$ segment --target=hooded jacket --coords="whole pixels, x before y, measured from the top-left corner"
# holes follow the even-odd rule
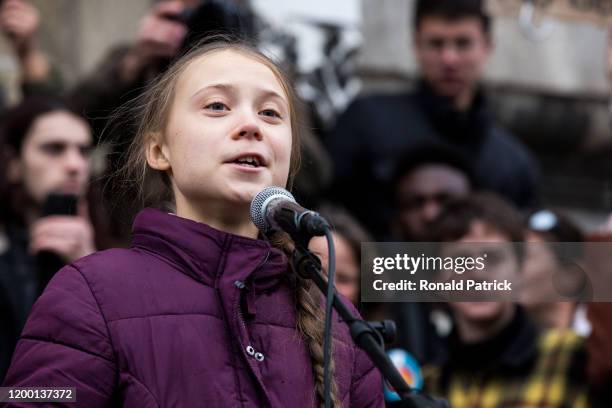
[[[133,229],[133,248],[99,252],[79,260],[58,272],[34,306],[18,344],[4,386],[76,387],[76,402],[65,405],[91,408],[115,406],[128,407],[317,407],[311,361],[307,348],[296,328],[296,308],[288,263],[283,253],[264,241],[251,239],[216,230],[206,225],[157,210],[145,209],[136,218]],[[383,407],[380,375],[363,351],[353,345],[346,324],[334,318],[334,355],[338,395],[343,407]]]

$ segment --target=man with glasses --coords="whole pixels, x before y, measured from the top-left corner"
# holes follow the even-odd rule
[[[451,147],[439,144],[431,144],[411,151],[399,159],[390,184],[393,207],[392,223],[390,223],[391,237],[394,241],[425,242],[430,240],[431,225],[449,203],[454,200],[468,197],[478,186],[474,179],[473,170],[466,157]],[[430,361],[438,355],[443,347],[440,332],[449,318],[440,306],[427,303],[404,302],[388,304],[389,315],[397,323],[397,333],[395,347],[400,347],[412,354],[421,364]]]
[[[429,240],[428,234],[430,225],[438,216],[448,202],[458,198],[467,197],[474,190],[479,188],[474,175],[470,161],[459,151],[443,144],[429,144],[410,151],[399,159],[390,182],[393,213],[390,229],[393,240],[417,242]]]

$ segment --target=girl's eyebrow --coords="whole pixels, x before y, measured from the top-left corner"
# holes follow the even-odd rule
[[[200,89],[193,94],[191,98],[192,100],[197,98],[200,94],[210,89],[214,89],[226,92],[232,92],[236,89],[232,85],[219,83],[221,84],[214,84],[206,86]]]
[[[220,83],[208,85],[198,90],[192,95],[191,99],[193,100],[197,98],[201,94],[211,89],[218,90],[229,93],[236,93],[236,86],[229,84]],[[286,99],[274,90],[265,89],[261,90],[260,89],[261,95],[258,99],[262,99],[273,98],[278,99],[284,103],[287,103]]]
[[[257,98],[261,100],[272,99],[276,99],[281,102],[282,105],[287,105],[287,99],[282,96],[276,92],[272,90],[263,90],[261,94],[261,95]]]

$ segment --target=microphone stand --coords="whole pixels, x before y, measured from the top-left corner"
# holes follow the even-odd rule
[[[338,297],[334,295],[333,306],[341,318],[349,325],[351,336],[356,344],[365,351],[384,377],[399,395],[401,399],[398,404],[393,402],[393,406],[412,408],[442,408],[450,406],[446,401],[419,394],[408,385],[385,352],[384,348],[378,341],[379,335],[373,327],[365,321],[357,317],[340,301]],[[296,242],[296,247],[293,253],[291,261],[294,269],[302,278],[312,280],[325,296],[328,283],[321,271],[320,260],[306,248],[303,243]]]

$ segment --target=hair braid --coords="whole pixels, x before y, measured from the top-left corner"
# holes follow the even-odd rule
[[[294,271],[295,292],[296,316],[296,326],[306,344],[311,358],[316,394],[322,407],[325,399],[324,390],[324,354],[323,350],[324,328],[324,315],[322,304],[321,294],[312,290],[312,282],[302,278]],[[294,243],[286,233],[276,233],[270,239],[272,245],[282,250],[290,257],[294,249]],[[335,379],[335,364],[332,356],[330,371],[332,379],[331,384],[331,393],[332,407],[340,407],[337,386]],[[332,338],[332,352],[333,350],[333,336]]]
[[[313,296],[310,282],[298,277],[296,288],[297,326],[305,341],[310,354],[312,362],[316,393],[323,407],[324,395],[324,354],[323,349],[324,327],[324,314],[319,301],[320,296]],[[337,399],[338,394],[337,385],[334,379],[335,367],[334,361],[332,357],[330,370],[332,378],[331,387],[332,403],[332,407],[340,407],[340,403]]]

